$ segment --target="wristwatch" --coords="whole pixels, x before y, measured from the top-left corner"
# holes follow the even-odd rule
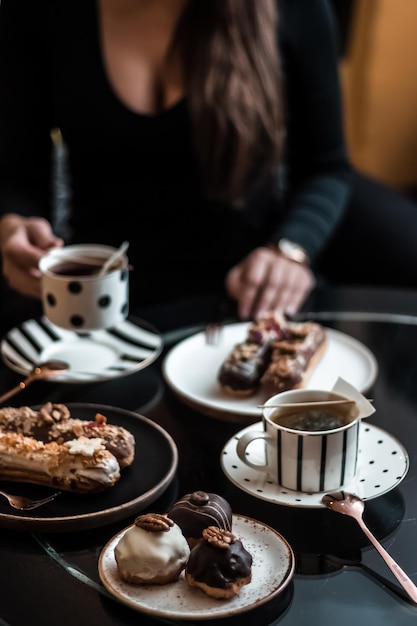
[[[269,247],[276,250],[280,254],[289,260],[305,265],[310,265],[310,260],[307,253],[303,247],[296,243],[286,238],[282,238],[276,243],[269,244]]]

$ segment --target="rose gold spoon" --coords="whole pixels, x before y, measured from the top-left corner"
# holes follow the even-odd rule
[[[50,360],[35,366],[30,374],[22,381],[12,389],[0,396],[0,403],[2,403],[6,400],[20,391],[24,390],[29,384],[37,380],[42,380],[56,376],[61,375],[69,370],[70,366],[67,362],[56,360]]]
[[[330,509],[354,518],[370,541],[377,550],[397,579],[413,601],[417,604],[417,587],[382,546],[371,532],[363,521],[362,516],[364,509],[364,501],[354,494],[343,491],[339,491],[326,494],[322,497],[322,503]]]

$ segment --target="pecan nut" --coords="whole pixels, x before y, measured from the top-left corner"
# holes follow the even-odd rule
[[[237,540],[234,534],[226,529],[221,529],[215,526],[208,526],[202,533],[203,539],[207,540],[210,544],[216,547],[223,549],[226,549]]]
[[[174,522],[167,515],[155,513],[150,513],[139,516],[135,520],[135,525],[138,527],[150,532],[166,532],[170,530],[170,528],[174,526]]]
[[[45,423],[56,423],[62,421],[66,419],[70,416],[70,412],[67,406],[63,404],[58,404],[50,402],[46,402],[40,409],[39,413]]]

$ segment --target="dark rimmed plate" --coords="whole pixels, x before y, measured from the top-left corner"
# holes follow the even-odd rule
[[[67,403],[73,417],[93,421],[97,412],[106,416],[109,422],[126,428],[135,436],[136,442],[135,458],[131,466],[122,470],[122,476],[114,487],[97,494],[76,494],[63,492],[52,502],[40,508],[24,512],[12,509],[5,500],[0,499],[0,527],[17,529],[56,532],[78,530],[103,526],[136,514],[156,500],[168,486],[174,477],[178,463],[178,452],[174,440],[163,428],[148,418],[135,412],[104,405],[95,404]],[[37,497],[50,493],[48,489],[21,483],[1,481],[0,487],[12,493]]]

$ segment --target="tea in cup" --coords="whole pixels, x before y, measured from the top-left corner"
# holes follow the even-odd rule
[[[243,434],[237,442],[237,453],[241,461],[251,467],[267,473],[280,486],[300,492],[313,493],[338,489],[352,481],[356,476],[358,464],[359,438],[361,419],[373,413],[375,409],[360,393],[340,378],[333,390],[305,389],[291,390],[277,394],[268,399],[263,408],[262,430],[252,430]],[[264,441],[265,457],[265,464],[253,463],[250,458],[249,445],[256,440]]]
[[[39,267],[41,274],[42,304],[45,317],[56,326],[77,332],[112,328],[117,326],[127,317],[129,309],[129,278],[128,259],[124,253],[105,273],[99,274],[103,265],[117,249],[110,246],[90,244],[77,244],[52,249],[40,259]]]

